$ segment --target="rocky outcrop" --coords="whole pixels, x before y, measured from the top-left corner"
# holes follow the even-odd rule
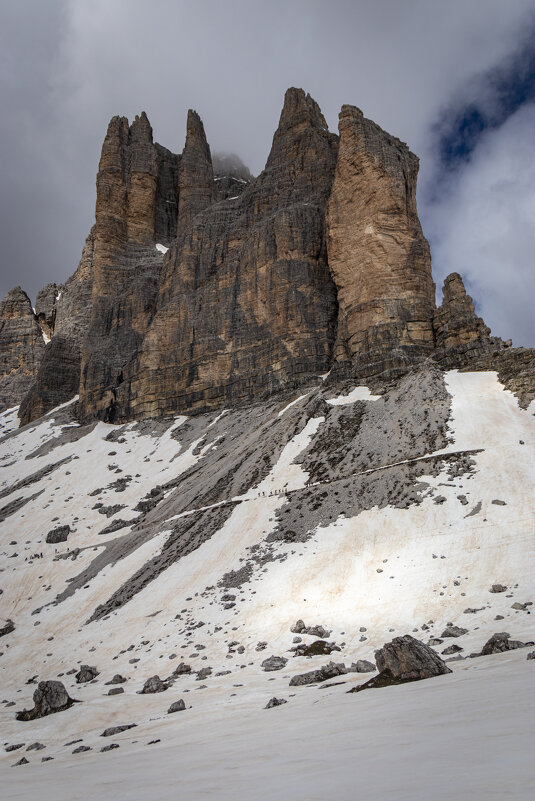
[[[30,300],[26,294],[19,286],[8,293],[0,303],[0,411],[19,404],[35,379],[45,348],[42,332],[32,308]]]
[[[447,349],[464,345],[480,340],[488,342],[490,335],[490,330],[481,318],[476,315],[473,300],[466,292],[462,278],[458,273],[452,273],[445,280],[443,288],[443,298],[441,306],[435,311],[433,325],[435,336],[436,347],[440,349]]]
[[[435,312],[434,318],[435,350],[432,355],[442,369],[494,370],[498,372],[499,380],[516,395],[521,406],[525,409],[535,397],[535,350],[528,348],[512,348],[510,340],[506,342],[497,337],[492,337],[490,330],[481,318],[476,315],[473,300],[466,293],[461,275],[454,273],[445,278],[442,304]]]
[[[179,157],[152,141],[152,127],[143,112],[129,127],[127,118],[113,117],[103,145],[97,180],[96,221],[94,231],[93,276],[90,319],[82,350],[80,381],[80,414],[82,418],[96,416],[110,421],[115,419],[115,388],[123,379],[123,368],[130,358],[137,354],[154,311],[163,257],[156,244],[169,245],[177,233],[178,185]]]
[[[178,176],[179,199],[177,228],[180,236],[184,234],[194,217],[212,203],[214,188],[214,177],[210,150],[206,137],[203,124],[196,111],[190,110],[188,112],[186,140],[179,165]]]
[[[185,219],[190,221],[166,256],[154,315],[141,347],[123,373],[124,382],[115,389],[115,420],[163,415],[182,410],[197,411],[250,401],[261,394],[299,385],[307,376],[328,370],[335,335],[336,317],[336,290],[328,271],[325,237],[325,208],[333,178],[338,138],[329,132],[316,102],[301,90],[293,89],[287,91],[284,106],[265,170],[235,199],[213,204],[190,219],[186,206]],[[208,151],[200,141],[202,132],[195,117],[191,117],[192,136],[199,159],[206,161]]]
[[[405,364],[433,349],[434,284],[432,279],[429,246],[422,232],[416,209],[416,186],[418,159],[404,144],[364,117],[357,107],[345,105],[341,110],[339,124],[340,146],[335,175],[327,211],[328,251],[329,265],[338,293],[339,310],[336,360],[350,360],[359,376],[375,375],[386,372],[392,374]]]
[[[78,392],[80,377],[82,344],[89,328],[93,279],[94,227],[85,242],[78,268],[64,285],[48,284],[38,295],[36,303],[36,314],[44,333],[50,340],[46,347],[34,382],[21,403],[19,414],[22,425],[41,416],[55,407],[72,399]]]

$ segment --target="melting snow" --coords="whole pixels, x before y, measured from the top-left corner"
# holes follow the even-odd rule
[[[333,406],[350,404],[360,400],[363,401],[377,401],[382,396],[372,395],[368,387],[364,386],[360,386],[354,388],[349,394],[340,396],[327,400],[327,403]]]

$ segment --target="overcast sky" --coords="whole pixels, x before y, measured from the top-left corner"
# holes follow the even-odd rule
[[[432,251],[434,277],[439,289],[448,272],[460,271],[492,333],[525,345],[535,345],[535,68],[535,0],[227,0],[0,0],[0,296],[19,283],[32,298],[46,282],[63,282],[75,269],[94,215],[95,178],[102,141],[111,115],[133,116],[145,109],[153,126],[155,139],[177,153],[183,149],[187,108],[195,108],[201,114],[212,150],[235,151],[256,175],[264,166],[287,86],[301,86],[317,100],[334,132],[342,103],[356,104],[369,117],[403,140],[420,156],[419,211]]]

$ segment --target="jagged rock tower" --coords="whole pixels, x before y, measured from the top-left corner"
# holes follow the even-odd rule
[[[417,156],[352,106],[342,106],[338,136],[329,131],[317,103],[300,89],[288,89],[265,169],[256,179],[238,162],[226,161],[228,174],[215,174],[203,124],[196,111],[188,114],[186,144],[180,156],[153,142],[151,125],[143,112],[130,126],[125,117],[114,117],[109,124],[98,171],[95,224],[87,240],[78,269],[64,286],[48,285],[38,295],[35,312],[21,289],[13,290],[0,306],[0,406],[20,404],[21,423],[28,422],[79,393],[78,414],[81,420],[119,421],[185,412],[189,413],[250,402],[259,396],[294,388],[322,372],[377,383],[395,378],[428,357],[447,367],[499,365],[520,386],[526,403],[535,393],[533,351],[508,349],[503,341],[491,338],[456,273],[446,280],[443,305],[437,311],[429,250],[416,211]]]

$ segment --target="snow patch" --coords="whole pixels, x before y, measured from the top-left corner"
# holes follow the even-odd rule
[[[372,395],[370,389],[365,386],[357,386],[349,394],[340,396],[327,400],[327,404],[334,406],[345,405],[353,403],[357,401],[374,401],[379,400],[381,396],[376,395]]]

